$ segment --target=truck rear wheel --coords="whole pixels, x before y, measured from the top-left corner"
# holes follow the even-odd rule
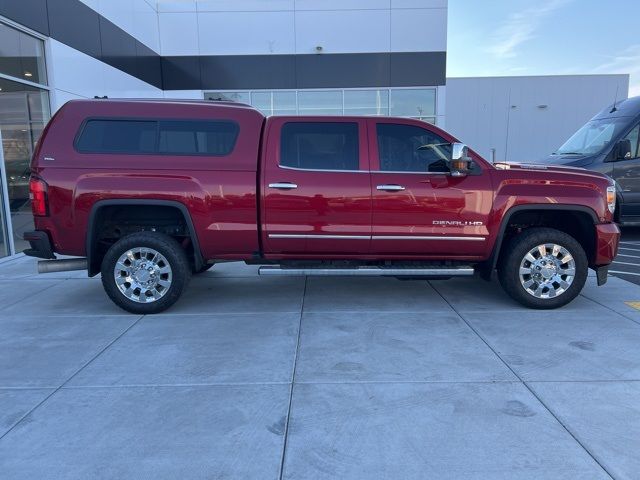
[[[498,267],[498,278],[503,288],[513,299],[530,308],[541,309],[551,309],[563,306],[572,301],[581,291],[587,278],[588,262],[584,249],[573,237],[561,231],[549,228],[531,228],[513,238],[506,247]]]
[[[102,262],[101,271],[104,289],[113,302],[126,311],[137,314],[150,314],[164,311],[176,302],[181,295],[191,276],[191,267],[186,254],[177,241],[167,235],[153,232],[141,232],[126,236],[115,243],[107,252]]]

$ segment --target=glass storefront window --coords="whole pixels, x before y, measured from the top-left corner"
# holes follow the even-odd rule
[[[301,115],[343,115],[343,92],[339,90],[328,90],[326,91],[298,91],[298,113]]]
[[[295,91],[254,91],[251,95],[251,105],[257,108],[264,114],[268,116],[275,115],[297,115],[297,100]]]
[[[0,73],[30,82],[42,84],[46,84],[47,82],[44,53],[44,45],[42,41],[36,38],[4,24],[0,24]]]
[[[247,91],[230,91],[226,92],[208,92],[205,97],[209,100],[222,101],[228,101],[240,103],[251,104],[251,92]]]
[[[389,90],[344,90],[344,114],[357,116],[362,115],[384,116],[389,114]]]
[[[436,115],[436,92],[434,88],[427,89],[391,89],[390,106],[390,112],[392,116],[419,117],[431,117]]]
[[[205,98],[211,100],[235,101],[252,105],[267,116],[278,115],[313,115],[394,116],[415,118],[436,124],[436,87],[425,88],[314,90],[278,90],[270,91],[264,90],[227,92],[205,92]]]
[[[33,221],[30,204],[29,192],[30,161],[37,141],[50,117],[49,93],[46,88],[39,88],[35,84],[46,86],[47,80],[43,41],[8,25],[0,23],[0,73],[13,79],[0,78],[0,135],[2,139],[2,178],[0,182],[0,256],[11,254],[9,243],[8,232],[12,230],[14,234],[13,242],[16,253],[28,247],[22,238],[25,231],[33,229]],[[8,205],[4,200],[8,196]]]
[[[30,160],[37,141],[50,114],[49,109],[49,94],[46,90],[17,82],[0,78],[0,130],[2,137],[2,146],[4,158],[9,209],[14,237],[14,243],[17,253],[28,246],[22,238],[25,231],[33,229],[33,224],[29,196]]]

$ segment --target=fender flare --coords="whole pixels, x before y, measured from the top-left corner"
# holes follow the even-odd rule
[[[485,279],[490,278],[492,272],[496,269],[500,250],[503,242],[506,229],[512,216],[523,211],[544,210],[565,211],[578,212],[588,214],[591,218],[594,225],[598,223],[598,218],[596,212],[589,207],[580,205],[562,204],[526,204],[512,207],[504,213],[501,223],[491,254],[485,263],[482,275]]]
[[[194,225],[188,209],[183,203],[177,201],[153,199],[108,199],[96,201],[92,206],[87,224],[86,245],[86,253],[88,269],[88,274],[91,278],[100,272],[100,266],[94,265],[95,261],[95,252],[94,252],[96,236],[97,232],[95,222],[97,215],[102,208],[110,206],[159,206],[176,208],[180,211],[185,221],[190,234],[194,252],[194,261],[196,269],[202,268],[205,264]]]

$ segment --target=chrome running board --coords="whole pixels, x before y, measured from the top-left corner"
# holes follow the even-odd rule
[[[259,269],[259,275],[322,276],[387,276],[398,277],[402,276],[421,277],[443,277],[466,276],[472,276],[476,271],[470,267],[443,268],[439,267],[429,268],[385,268],[375,267],[329,268],[324,267],[320,268],[307,267],[305,268],[283,268],[279,266],[261,266]]]

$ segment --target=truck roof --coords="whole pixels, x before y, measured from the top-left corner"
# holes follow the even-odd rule
[[[160,104],[175,105],[197,105],[211,107],[219,107],[239,109],[260,112],[254,107],[247,104],[229,101],[206,100],[192,99],[164,99],[142,98],[97,98],[93,99],[82,99],[70,100],[67,104],[91,104],[98,105],[108,103],[116,103],[124,105],[132,105],[151,104],[156,105]]]

